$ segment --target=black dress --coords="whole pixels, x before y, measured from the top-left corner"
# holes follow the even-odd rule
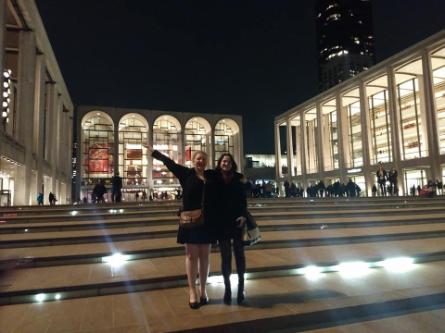
[[[180,165],[158,151],[153,151],[152,156],[157,159],[163,162],[168,169],[177,177],[182,187],[183,191],[182,204],[183,202],[183,210],[194,210],[202,207],[202,201],[203,191],[205,186],[203,181],[196,174],[195,169],[188,168]],[[206,209],[204,206],[204,211],[205,221],[204,225],[192,228],[185,228],[179,227],[177,237],[177,242],[181,244],[209,244],[215,242],[211,226],[210,225],[210,216],[206,213]],[[212,172],[206,170],[205,177],[210,176]]]
[[[216,218],[215,216],[215,231],[217,240],[232,239],[241,239],[243,228],[238,227],[238,223],[236,219],[241,216],[246,216],[247,208],[247,203],[246,194],[243,183],[241,181],[243,176],[239,173],[235,173],[231,180],[227,183],[224,182],[220,173],[214,176],[216,179],[214,186],[217,188],[218,198],[215,200],[219,207],[215,209],[220,212]]]

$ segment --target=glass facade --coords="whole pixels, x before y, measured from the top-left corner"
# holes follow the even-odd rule
[[[387,76],[385,75],[371,82],[366,85],[366,92],[368,101],[370,137],[370,158],[371,164],[376,164],[380,162],[384,163],[392,161],[391,132],[391,123],[389,111],[389,95],[387,83]]]
[[[323,149],[324,165],[326,171],[334,170],[339,168],[339,160],[338,137],[338,128],[337,111],[336,100],[334,99],[327,102],[322,105],[322,126],[324,143],[325,142],[330,144],[322,145]]]
[[[432,70],[433,78],[433,91],[435,99],[436,114],[438,137],[438,141],[440,154],[445,154],[445,47],[432,54],[431,59]]]
[[[417,60],[400,69],[395,73],[396,83],[397,105],[400,118],[401,144],[401,151],[402,159],[406,160],[428,156],[427,142],[425,138],[423,126],[426,124],[423,119],[423,107],[421,97],[423,94],[420,87],[419,77],[422,76],[422,60]]]
[[[114,170],[114,136],[113,123],[110,117],[102,112],[94,112],[94,111],[85,115],[81,123],[82,129],[81,134],[82,156],[82,165],[81,174],[83,182],[87,185],[91,185],[96,183],[101,179],[108,181],[113,176]]]
[[[360,90],[356,89],[345,94],[342,99],[342,104],[346,112],[347,120],[348,146],[348,152],[346,160],[346,167],[351,168],[361,167],[363,164],[363,153],[362,136],[361,117],[360,96],[359,91]]]
[[[306,172],[310,174],[318,171],[317,142],[317,134],[318,128],[317,117],[317,113],[315,108],[309,110],[304,112],[305,136]]]
[[[143,146],[148,143],[148,126],[144,118],[137,114],[129,114],[122,118],[119,123],[119,172],[123,180],[123,185],[147,185],[148,166],[147,149]]]

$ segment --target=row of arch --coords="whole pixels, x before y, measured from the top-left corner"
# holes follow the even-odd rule
[[[177,118],[172,115],[162,115],[157,117],[151,125],[144,116],[138,113],[128,113],[121,117],[117,124],[113,120],[105,111],[90,111],[81,118],[81,177],[84,185],[93,185],[101,179],[108,181],[116,171],[121,175],[125,186],[139,186],[172,188],[177,186],[177,181],[161,162],[151,159],[145,146],[147,143],[179,163],[191,165],[191,158],[194,152],[200,150],[205,151],[209,157],[209,165],[212,166],[222,153],[228,152],[240,159],[240,129],[235,120],[228,118],[222,118],[212,127],[207,119],[197,116],[189,118],[182,127]]]

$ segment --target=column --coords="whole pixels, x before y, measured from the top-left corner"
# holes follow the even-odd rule
[[[301,131],[300,132],[300,144],[301,158],[302,176],[303,174],[302,181],[303,187],[307,188],[307,178],[306,157],[306,152],[305,125],[305,119],[304,112],[301,112],[300,117],[300,127]]]
[[[324,145],[323,136],[322,131],[323,133],[323,122],[322,115],[321,106],[320,102],[317,102],[316,105],[317,127],[317,137],[316,135],[317,144],[316,142],[317,152],[318,168],[319,180],[323,180],[324,175],[325,166],[324,165],[324,158],[323,149]]]
[[[275,156],[276,174],[276,178],[277,186],[280,186],[277,184],[279,184],[282,172],[281,171],[281,146],[279,128],[280,124],[275,123],[275,150]]]
[[[292,181],[292,177],[294,174],[294,164],[292,136],[292,130],[291,121],[288,119],[286,122],[286,130],[287,154],[287,159],[288,173],[287,178],[290,184]]]
[[[394,69],[392,67],[388,67],[388,83],[389,113],[391,125],[391,130],[392,152],[393,162],[394,168],[398,171],[399,193],[403,193],[399,190],[402,189],[405,191],[405,178],[401,169],[400,168],[401,154],[400,123],[400,118],[397,109],[397,99],[395,73]],[[409,192],[404,194],[409,195]]]
[[[34,32],[30,31],[21,31],[20,38],[19,68],[21,68],[18,74],[19,88],[17,106],[16,120],[17,138],[20,143],[25,147],[25,159],[23,169],[23,175],[17,180],[16,185],[21,190],[16,192],[21,194],[16,203],[19,204],[28,204],[31,196],[35,197],[38,193],[30,193],[31,189],[31,180],[33,160],[32,150],[33,144],[33,124],[32,120],[34,115],[36,78],[36,42]]]
[[[4,86],[3,85],[3,81],[4,59],[5,40],[6,20],[6,1],[4,0],[0,0],[0,87]],[[0,136],[4,131],[3,126],[0,126]],[[1,139],[0,141],[0,150],[1,148]],[[0,98],[2,98],[1,95]]]
[[[154,184],[153,183],[153,158],[150,153],[148,157],[147,156],[148,167],[147,184],[150,189],[152,189]],[[151,121],[149,121],[148,124],[148,136],[147,134],[148,140],[148,147],[154,148],[153,147],[153,125]],[[147,193],[148,197],[151,193]]]
[[[42,191],[43,183],[43,163],[45,154],[44,149],[43,139],[45,135],[43,132],[44,126],[44,119],[43,115],[45,106],[44,94],[45,86],[45,75],[46,67],[44,63],[44,58],[42,54],[37,55],[36,75],[36,95],[34,117],[34,147],[37,158],[37,185],[38,191]]]
[[[113,171],[114,169],[113,175],[117,175],[119,172],[120,157],[119,156],[119,119],[116,121],[112,116],[114,127],[114,137],[113,154],[114,164]],[[124,178],[124,173],[119,175],[121,176],[120,177]],[[125,184],[124,179],[123,180],[123,184]]]
[[[337,119],[338,135],[338,140],[339,162],[339,173],[340,182],[346,182],[346,168],[347,170],[346,161],[347,151],[348,147],[347,134],[347,118],[343,109],[340,94],[337,93],[336,96]]]
[[[435,97],[433,89],[433,82],[431,60],[428,50],[424,50],[422,55],[423,75],[423,82],[425,102],[425,112],[426,126],[425,127],[428,132],[425,133],[428,140],[429,156],[431,167],[431,179],[434,181],[441,178],[441,173],[439,159],[439,148],[437,124],[435,101]]]
[[[363,172],[365,179],[366,189],[363,189],[367,196],[368,190],[373,186],[372,177],[370,173],[370,148],[370,144],[369,140],[370,136],[369,121],[369,110],[367,100],[367,96],[364,82],[360,82],[359,88],[360,92],[360,100],[361,120],[362,138],[363,160]]]

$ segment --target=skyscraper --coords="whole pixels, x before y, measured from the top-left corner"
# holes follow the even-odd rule
[[[374,40],[372,20],[372,9],[370,0],[319,0],[316,5],[317,25],[317,42],[319,58],[319,87],[321,91],[325,90],[357,74],[373,65],[375,61],[374,52]]]

